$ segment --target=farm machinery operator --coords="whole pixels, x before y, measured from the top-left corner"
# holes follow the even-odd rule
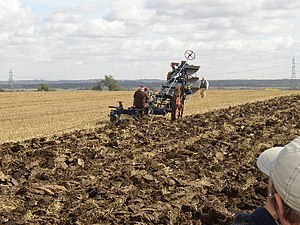
[[[144,109],[144,115],[148,115],[149,108],[149,104],[148,102],[150,98],[146,91],[144,86],[140,86],[139,88],[134,94],[133,99],[134,97],[133,106],[139,109]]]

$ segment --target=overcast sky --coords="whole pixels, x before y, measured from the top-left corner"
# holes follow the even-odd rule
[[[189,64],[200,65],[201,69],[197,72],[197,76],[205,76],[208,80],[225,79],[279,79],[291,77],[293,55],[296,62],[296,76],[300,78],[299,64],[300,30],[300,0],[287,1],[281,0],[124,0],[0,0],[0,80],[8,80],[8,72],[12,68],[14,80],[33,79],[57,80],[64,79],[101,79],[106,75],[112,75],[117,79],[140,79],[144,78],[165,79],[170,62],[184,60],[184,51],[191,48],[196,54],[196,59]]]

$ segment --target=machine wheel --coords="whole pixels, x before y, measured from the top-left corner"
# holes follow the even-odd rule
[[[196,54],[191,50],[186,50],[184,54],[185,58],[188,60],[194,60],[196,56]]]
[[[116,115],[112,114],[110,116],[110,122],[115,124],[118,123],[119,119]]]

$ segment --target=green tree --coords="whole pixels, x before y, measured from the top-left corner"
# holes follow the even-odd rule
[[[1,88],[0,87],[0,92],[5,92],[5,90]]]
[[[92,90],[97,91],[102,91],[103,87],[102,89],[103,85],[103,81],[99,81],[101,82],[98,82],[96,86],[92,87]]]
[[[116,91],[120,90],[120,88],[117,81],[114,79],[112,75],[105,75],[104,80],[101,81],[103,86],[106,86],[107,87],[109,91]]]
[[[37,91],[50,91],[48,85],[49,84],[41,84]]]

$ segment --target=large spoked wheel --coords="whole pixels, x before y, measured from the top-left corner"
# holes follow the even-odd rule
[[[186,50],[184,54],[185,58],[188,60],[194,60],[196,56],[196,54],[191,50]]]

